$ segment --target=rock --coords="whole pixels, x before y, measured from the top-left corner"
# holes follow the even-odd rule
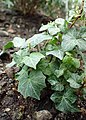
[[[10,90],[6,92],[6,95],[10,96],[10,97],[14,95],[14,92],[11,90]]]
[[[9,35],[9,33],[5,31],[0,30],[0,37],[8,37]]]
[[[6,109],[3,111],[8,112],[12,109],[8,108],[4,108]]]
[[[7,81],[0,81],[0,86],[4,87],[7,83],[5,82]]]
[[[29,115],[27,115],[28,120],[31,120],[31,116]]]
[[[12,25],[10,25],[8,31],[6,32],[13,34],[17,32],[12,28]]]
[[[5,15],[0,15],[0,21],[3,22],[7,19],[6,18]]]
[[[52,114],[47,110],[40,110],[42,111],[35,112],[33,116],[33,119],[36,120],[50,120],[52,118]]]
[[[10,120],[10,117],[7,112],[2,113],[1,111],[0,120]]]
[[[3,72],[2,69],[1,71],[0,69],[0,76]]]

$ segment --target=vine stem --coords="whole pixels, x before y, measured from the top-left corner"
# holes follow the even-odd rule
[[[75,24],[77,20],[81,17],[83,11],[84,5],[84,0],[82,0],[81,11],[80,9],[79,15],[75,18],[73,22],[70,26],[69,28],[72,28]]]
[[[69,0],[66,0],[65,6],[66,12],[66,20],[67,20],[69,15],[68,10],[69,10],[68,5]]]

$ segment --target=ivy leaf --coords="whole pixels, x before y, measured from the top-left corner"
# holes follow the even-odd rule
[[[40,93],[43,89],[44,88],[46,87],[45,80],[46,77],[43,75],[41,71],[34,71],[30,72],[30,73],[28,77],[25,76],[25,79],[22,79],[19,81],[18,90],[24,97],[25,98],[29,96],[37,99],[40,100]],[[21,75],[22,77],[22,74]]]
[[[86,54],[85,54],[81,52],[80,54],[82,58],[85,65],[84,66],[86,69]]]
[[[69,31],[66,35],[65,33],[62,38],[63,40],[61,45],[63,50],[65,51],[69,51],[73,50],[73,49],[76,45],[76,35],[72,33],[75,32],[76,32],[75,29],[73,31]]]
[[[54,35],[58,33],[59,31],[60,33],[60,28],[57,27],[57,25],[55,25],[55,22],[51,22],[46,25],[42,25],[40,29],[39,30],[39,31],[43,31],[48,30],[48,31],[50,35]]]
[[[36,66],[41,59],[45,57],[45,56],[38,52],[34,52],[29,55],[31,56],[26,56],[23,60],[24,64],[35,69],[36,69]]]
[[[75,68],[79,68],[80,66],[80,61],[77,59],[70,56],[65,56],[63,60],[63,64],[70,70],[74,70]]]
[[[52,55],[60,59],[61,60],[62,60],[64,56],[64,52],[61,50],[55,50],[47,52],[46,51],[46,55]]]
[[[86,14],[86,0],[84,2],[84,11]]]
[[[26,80],[28,77],[28,70],[27,66],[24,66],[21,71],[16,74],[16,79],[19,81]]]
[[[65,21],[63,18],[57,18],[55,21],[56,24],[59,25],[64,25]]]
[[[49,35],[44,32],[44,33],[35,34],[35,35],[27,40],[27,44],[32,48],[44,41],[47,40],[53,39],[51,38],[53,37]]]
[[[63,91],[64,89],[64,87],[62,83],[58,81],[58,80],[55,76],[51,76],[50,78],[49,76],[48,82],[52,85],[51,89],[52,87],[52,90],[59,91]]]
[[[78,39],[77,41],[77,45],[79,48],[79,50],[84,51],[86,51],[86,40],[82,39]]]
[[[5,50],[6,50],[10,48],[14,47],[13,42],[9,41],[11,42],[9,42],[2,48]]]
[[[15,37],[12,42],[13,42],[14,46],[15,47],[22,48],[26,48],[27,47],[27,43],[26,43],[25,39],[23,39],[19,37]]]
[[[74,79],[70,78],[66,81],[69,82],[71,87],[74,88],[80,88],[81,86],[81,85],[77,83]]]
[[[62,93],[54,92],[56,93],[52,94],[51,99],[55,104],[56,109],[63,112],[79,112],[78,108],[75,108],[74,105],[73,105],[76,100],[76,96],[73,94],[72,90],[68,89],[70,90],[67,90],[67,92]]]
[[[51,70],[49,66],[49,60],[45,59],[43,59],[39,62],[38,66],[38,70],[39,69],[46,75],[51,75],[52,74]]]
[[[73,73],[71,74],[71,78],[70,78],[66,81],[69,82],[71,87],[74,88],[80,88],[82,86],[78,83],[82,80],[79,79],[82,78],[78,75]]]
[[[39,68],[44,74],[49,76],[54,73],[55,70],[58,69],[59,65],[58,67],[58,62],[57,61],[53,61],[51,62],[47,59],[43,59],[39,62],[38,66],[38,70]]]
[[[82,38],[84,37],[80,34],[79,30],[77,33],[76,29],[71,29],[73,30],[68,31],[68,33],[64,34],[62,38],[63,40],[61,46],[64,51],[69,51],[74,50],[72,49],[76,46],[78,46],[79,50],[84,51],[86,51],[86,40]],[[80,35],[81,35],[81,36],[80,37]]]
[[[6,4],[9,9],[12,7],[10,6],[14,6],[13,2],[10,0],[4,0],[6,1],[2,1],[2,3]]]
[[[52,35],[56,35],[59,31],[60,33],[60,28],[59,28],[55,26],[48,28],[48,30],[51,36]]]
[[[85,86],[82,90],[83,96],[83,97],[86,101],[86,88]]]
[[[19,51],[14,53],[13,56],[13,60],[18,66],[22,66],[20,65],[23,64],[23,60],[25,57],[25,56],[29,55],[28,49],[24,49],[22,50],[20,49]]]
[[[58,78],[64,74],[64,69],[58,69],[60,70],[55,70],[55,73],[54,73],[56,76]]]
[[[79,37],[80,35],[82,39],[86,41],[86,26],[82,26],[84,27],[81,27],[79,33]]]
[[[54,25],[53,22],[51,23],[46,24],[48,25],[42,25],[40,29],[38,30],[41,32],[47,30]]]

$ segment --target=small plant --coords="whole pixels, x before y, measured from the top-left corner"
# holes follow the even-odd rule
[[[78,28],[72,27],[74,25],[74,21],[72,24],[69,29],[69,23],[68,21],[61,18],[57,18],[55,21],[51,22],[46,25],[43,25],[39,30],[41,33],[35,35],[27,40],[24,39],[19,37],[15,37],[12,42],[7,43],[4,47],[4,50],[14,46],[19,48],[19,50],[13,54],[13,58],[11,63],[7,65],[7,67],[11,67],[15,65],[20,68],[20,71],[16,74],[16,78],[19,82],[18,87],[18,91],[26,98],[29,96],[37,99],[40,100],[40,95],[43,88],[47,87],[47,86],[45,82],[46,80],[50,85],[53,92],[53,93],[50,98],[55,104],[56,109],[63,112],[78,112],[80,111],[76,104],[78,100],[78,96],[81,99],[86,99],[86,54],[84,53],[86,50],[86,27],[82,27]]]

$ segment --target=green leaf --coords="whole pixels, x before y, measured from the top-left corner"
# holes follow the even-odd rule
[[[56,35],[59,31],[60,33],[60,28],[56,27],[57,26],[53,26],[49,28],[48,27],[48,31],[50,35]]]
[[[52,85],[51,89],[52,87],[52,90],[59,91],[63,91],[64,89],[64,87],[62,83],[58,81],[58,80],[55,76],[51,76],[50,78],[49,76],[48,82]]]
[[[11,42],[9,42],[2,48],[5,50],[6,50],[10,48],[14,47],[13,42],[9,41]]]
[[[64,56],[64,52],[61,50],[55,50],[47,52],[46,51],[46,55],[52,55],[60,59],[61,60],[62,60]]]
[[[80,53],[80,54],[82,58],[85,65],[84,67],[86,68],[86,54],[85,54],[81,52]]]
[[[72,73],[71,76],[72,77],[68,79],[67,82],[69,82],[71,87],[74,88],[80,88],[82,86],[78,83],[82,82],[81,77],[79,75]]]
[[[59,31],[60,33],[60,28],[57,27],[57,25],[55,25],[55,22],[51,22],[46,25],[42,25],[40,29],[39,30],[39,31],[43,31],[48,30],[49,34],[52,35],[56,35]]]
[[[40,100],[40,93],[43,89],[44,88],[46,87],[45,80],[46,77],[43,75],[41,71],[32,71],[27,78],[26,76],[25,79],[22,79],[19,81],[18,90],[25,98],[29,96],[37,99]],[[22,77],[22,74],[21,75]]]
[[[55,73],[54,73],[56,76],[58,78],[64,74],[64,69],[58,69],[60,70],[55,70]]]
[[[36,69],[36,66],[41,59],[45,57],[45,56],[38,52],[34,52],[29,55],[31,56],[26,56],[23,60],[24,64],[35,69]]]
[[[25,48],[27,47],[27,43],[26,43],[25,39],[23,39],[19,37],[15,37],[12,42],[13,42],[14,46],[14,47]]]
[[[20,49],[19,51],[14,53],[13,55],[13,59],[15,63],[19,66],[21,66],[23,64],[23,60],[25,57],[26,56],[30,55],[29,54],[28,49],[24,49],[22,50]]]
[[[82,88],[83,97],[86,101],[86,87],[84,87],[85,88]]]
[[[35,34],[35,35],[27,40],[27,44],[32,48],[44,41],[47,40],[53,39],[51,38],[53,37],[49,35],[44,32],[44,33]]]
[[[75,108],[74,105],[73,105],[76,100],[76,97],[71,90],[66,90],[68,91],[64,93],[60,93],[56,92],[53,94],[52,93],[51,99],[55,104],[56,109],[63,112],[79,112],[78,108]]]
[[[53,23],[49,23],[46,25],[42,25],[40,29],[38,30],[41,32],[47,30],[49,30],[47,29],[53,26]]]
[[[43,59],[39,62],[38,66],[38,70],[39,68],[44,74],[49,76],[54,73],[55,70],[58,69],[59,65],[57,61],[53,61],[51,62],[47,59]]]
[[[38,70],[39,68],[45,75],[49,75],[52,74],[51,70],[49,66],[49,60],[45,59],[43,59],[39,62],[38,66]]]
[[[69,51],[73,50],[73,49],[76,45],[76,37],[73,33],[73,31],[69,31],[66,35],[65,33],[62,38],[63,40],[61,45],[63,50],[65,51]],[[75,33],[75,30],[74,31]]]
[[[74,88],[80,88],[81,86],[81,85],[77,83],[74,79],[70,78],[66,81],[69,82],[71,87]]]
[[[2,2],[7,5],[8,8],[11,8],[11,6],[14,6],[13,2],[10,0],[3,0]]]
[[[70,56],[65,56],[63,60],[63,64],[70,70],[74,70],[74,68],[79,68],[80,66],[80,61],[77,59]]]
[[[86,0],[84,0],[84,11],[86,14]]]
[[[65,21],[63,18],[57,18],[55,21],[56,24],[59,25],[64,25]]]
[[[21,71],[16,74],[16,78],[18,81],[27,80],[28,76],[28,70],[27,66],[24,66]]]
[[[79,48],[79,50],[84,51],[86,51],[86,40],[82,39],[78,39],[77,41],[77,45]]]
[[[82,37],[85,37],[80,34],[80,31],[77,30],[76,32],[76,29],[71,29],[73,30],[68,31],[68,33],[64,34],[62,38],[63,40],[61,46],[64,51],[69,51],[74,50],[72,49],[76,46],[78,46],[79,50],[84,51],[86,51],[86,40]]]

